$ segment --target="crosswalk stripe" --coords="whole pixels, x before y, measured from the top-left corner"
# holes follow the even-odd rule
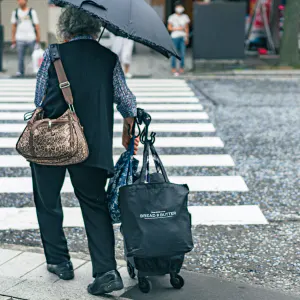
[[[22,103],[12,104],[13,103],[5,104],[1,103],[0,106],[0,110],[17,111],[23,111],[34,110],[35,108],[34,103],[33,105],[33,101],[32,103],[25,103],[27,104]]]
[[[246,205],[244,206],[226,206],[228,207],[220,206],[190,206],[189,210],[192,216],[192,225],[249,225],[269,224],[257,205]],[[12,229],[16,230],[37,229],[39,228],[35,208],[29,207],[31,208],[0,208],[0,230],[7,230]],[[78,207],[63,207],[64,216],[63,227],[84,227],[81,209]]]
[[[170,84],[175,85],[187,85],[186,81],[185,80],[177,79],[128,79],[127,82],[128,85],[140,85],[144,86],[149,85],[166,85]],[[16,87],[17,87],[23,84],[26,85],[31,84],[35,84],[36,80],[37,79],[1,79],[0,85],[1,84],[5,85],[10,84]]]
[[[244,192],[248,191],[247,186],[242,177],[238,176],[169,176],[169,180],[174,183],[181,184],[188,184],[189,188],[191,192]],[[0,177],[0,194],[7,193],[32,193],[32,179],[29,177]],[[69,178],[66,178],[64,185],[61,192],[68,193],[73,193],[73,188]]]
[[[193,92],[191,91],[173,91],[175,92],[169,91],[160,92],[142,91],[138,91],[134,93],[136,97],[182,97],[180,96],[186,97],[190,96],[193,97],[195,96]],[[30,97],[30,96],[34,97],[34,92],[30,91],[31,92],[25,91],[12,91],[14,92],[8,91],[4,91],[0,90],[0,97],[5,96],[25,96]]]
[[[0,99],[0,103],[5,103],[9,104],[14,103],[28,103],[32,104],[34,102],[33,97],[28,97],[16,96],[18,97],[12,96],[14,97],[1,97]]]
[[[214,128],[213,124],[209,123],[155,123],[151,125],[151,130],[155,132],[210,132],[215,132],[215,128]],[[13,124],[10,123],[6,124],[0,124],[0,132],[5,133],[22,133],[25,127],[25,124]],[[117,132],[123,132],[123,124],[115,124],[114,127],[114,131]]]
[[[224,144],[219,137],[165,137],[156,140],[155,145],[158,148],[178,148],[182,147],[195,148],[212,148],[210,147],[223,148]],[[18,138],[8,138],[2,137],[0,140],[0,148],[15,148]],[[114,148],[123,148],[122,143],[122,138],[114,138],[113,141]]]
[[[142,90],[151,89],[166,89],[164,88],[171,90],[182,88],[183,89],[190,89],[189,85],[185,83],[176,84],[172,83],[157,83],[141,84],[137,84],[129,83],[128,86],[132,91],[138,90],[138,89]],[[20,90],[24,89],[29,90],[30,88],[32,92],[34,92],[36,87],[36,83],[19,83],[17,86],[12,83],[7,83],[5,84],[1,83],[4,80],[1,80],[0,85],[0,89],[2,90],[4,88],[8,90],[9,92],[13,87],[13,90]]]
[[[142,108],[147,111],[172,111],[172,110],[176,111],[199,110],[203,110],[203,106],[200,104],[159,104],[161,105],[153,104],[145,104],[140,108]],[[5,104],[7,103],[1,103],[0,106],[0,110],[21,111],[35,110],[35,106],[31,103],[11,103]],[[116,107],[115,110],[116,112]]]
[[[174,112],[170,113],[166,112],[152,112],[151,116],[153,120],[205,120],[209,119],[209,118],[206,112]],[[23,120],[24,118],[24,113],[20,112],[0,112],[0,120]],[[115,113],[114,116],[115,120],[122,120],[123,118],[120,113]]]
[[[165,167],[215,167],[222,166],[231,167],[235,165],[233,160],[230,155],[216,154],[214,155],[161,155],[160,157],[163,162]],[[29,167],[29,163],[25,159],[19,155],[0,155],[0,168],[11,167],[18,168]],[[138,155],[135,157],[142,163],[142,156]],[[120,156],[114,156],[114,162],[116,163]],[[153,161],[150,160],[151,165],[154,165]]]
[[[166,97],[162,98],[158,97],[137,97],[137,103],[140,105],[150,103],[157,103],[161,104],[174,103],[197,103],[199,102],[198,98],[194,97],[188,97],[170,98]],[[13,97],[1,97],[0,99],[0,103],[33,103],[33,97],[15,96]]]
[[[174,176],[170,177],[170,181],[179,184],[188,184],[190,191],[205,192],[222,192],[227,191],[238,192],[245,192],[249,190],[245,182],[241,176]]]
[[[152,86],[147,87],[143,86],[141,87],[132,87],[131,90],[134,94],[140,92],[172,92],[176,91],[181,92],[191,92],[191,88],[187,86],[164,86],[160,87]],[[15,88],[11,86],[1,86],[0,84],[0,88],[1,92],[5,92],[5,93],[9,92],[12,94],[16,93],[14,92],[30,94],[34,93],[34,87],[30,86],[26,86]]]
[[[223,148],[224,144],[220,138],[213,136],[205,137],[181,136],[191,134],[214,133],[216,130],[213,124],[209,123],[209,115],[203,111],[203,107],[187,82],[181,79],[132,79],[127,81],[129,87],[137,98],[138,106],[150,113],[152,118],[151,131],[163,133],[164,137],[157,138],[155,144],[156,148],[171,148],[170,152],[164,150],[165,155],[160,155],[165,167],[169,168],[169,181],[179,184],[188,184],[190,191],[195,193],[200,192],[215,192],[219,193],[228,192],[247,192],[248,188],[242,176],[184,176],[186,169],[190,175],[194,168],[205,168],[205,175],[209,175],[208,170],[213,169],[212,174],[219,174],[214,171],[220,168],[220,174],[223,167],[231,169],[235,165],[231,156],[227,154],[210,154],[224,152],[216,148]],[[9,79],[0,81],[0,129],[0,133],[4,133],[0,139],[0,146],[3,156],[0,149],[0,166],[6,175],[6,170],[12,171],[16,174],[27,174],[28,162],[16,153],[9,155],[5,149],[14,149],[18,138],[12,137],[5,137],[7,133],[13,136],[22,132],[25,127],[25,123],[20,123],[23,118],[24,113],[34,109],[35,79],[22,80]],[[189,207],[192,217],[193,225],[230,225],[253,224],[268,224],[259,207],[255,206],[193,206]],[[9,229],[38,229],[34,208],[14,209],[9,211],[4,208],[0,208],[0,230]],[[0,196],[12,197],[16,194],[32,194],[32,183],[30,177],[5,177],[0,177]],[[80,209],[76,208],[65,208],[65,226],[83,226]],[[68,176],[62,188],[62,193],[73,193],[73,188]],[[113,142],[114,149],[123,149],[121,137],[114,137]],[[123,125],[119,122],[114,125],[114,131],[120,134],[123,130]],[[184,169],[183,176],[170,176],[177,174],[179,169],[173,170],[171,167]],[[116,120],[121,120],[122,116],[116,111],[116,104],[114,116]],[[141,162],[143,157],[139,155],[135,157]],[[114,162],[118,159],[119,155],[114,155]],[[199,150],[185,151],[190,148]],[[149,159],[152,166],[153,160]]]

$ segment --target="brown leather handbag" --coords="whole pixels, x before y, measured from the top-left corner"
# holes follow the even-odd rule
[[[16,147],[18,153],[25,157],[28,161],[43,165],[60,166],[77,164],[86,160],[89,155],[89,150],[80,121],[76,114],[73,104],[73,98],[71,89],[64,70],[57,45],[51,45],[50,50],[51,58],[57,73],[59,84],[65,100],[70,108],[60,117],[56,119],[43,118],[43,109],[40,107],[35,110],[25,129],[18,140]]]

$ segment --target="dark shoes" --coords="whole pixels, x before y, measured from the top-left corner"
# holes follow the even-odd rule
[[[102,295],[106,293],[109,293],[123,289],[123,282],[121,277],[118,271],[113,270],[103,274],[97,275],[93,283],[88,286],[88,292],[93,295]],[[60,279],[65,280],[70,280],[74,278],[74,273],[73,266],[71,261],[65,262],[58,265],[54,265],[48,264],[47,266],[47,270],[52,273],[57,275]]]
[[[47,266],[47,270],[52,273],[57,275],[60,279],[65,280],[70,280],[74,278],[74,273],[73,266],[71,261],[67,262],[64,262],[58,265],[54,265],[48,264]]]
[[[88,292],[93,295],[102,295],[106,293],[111,293],[111,292],[123,289],[123,282],[121,277],[118,271],[114,270],[113,270],[103,274],[99,275],[98,274],[93,283],[88,286]]]

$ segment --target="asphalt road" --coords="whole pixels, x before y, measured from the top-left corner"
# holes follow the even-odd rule
[[[273,79],[239,79],[235,77],[230,79],[202,79],[191,83],[211,121],[217,130],[214,136],[220,137],[226,146],[221,149],[206,148],[202,150],[190,148],[172,149],[165,148],[159,149],[161,154],[230,154],[236,164],[235,168],[227,167],[169,167],[168,171],[173,175],[204,176],[241,176],[249,187],[249,192],[198,192],[191,196],[190,205],[259,205],[270,225],[198,226],[193,228],[195,249],[186,256],[184,270],[197,272],[191,277],[187,274],[187,284],[184,290],[186,299],[233,299],[247,299],[256,291],[261,295],[251,299],[277,299],[289,299],[278,291],[299,297],[300,293],[300,226],[299,199],[300,147],[299,143],[300,133],[300,81],[287,78]],[[0,230],[0,243],[41,246],[38,229],[22,230]],[[66,233],[71,251],[88,253],[84,228],[67,228]],[[0,207],[33,207],[31,195],[3,194],[0,198]],[[19,177],[30,176],[28,169],[12,167],[2,168],[0,176],[7,177]],[[116,252],[119,259],[123,258],[123,241],[117,228]],[[78,206],[78,203],[72,196],[68,195],[63,198],[63,206]],[[240,288],[237,282],[253,285],[249,295]],[[142,299],[136,288],[124,296],[135,299]],[[180,293],[176,295],[172,292],[159,299],[182,299]],[[153,299],[163,292],[163,288],[143,297]],[[1,149],[1,155],[16,155],[15,151],[11,149]],[[196,134],[190,133],[190,137],[212,136],[211,133]],[[188,136],[185,132],[172,134],[177,137]],[[1,137],[15,137],[15,134],[3,133]],[[207,281],[203,275],[210,275],[214,277]],[[228,293],[222,298],[222,291],[228,288]],[[4,125],[17,121],[3,121]],[[268,290],[259,290],[260,285]],[[114,154],[120,154],[122,150],[117,150]],[[195,293],[203,296],[195,298]],[[166,132],[161,138],[169,136]],[[226,280],[225,288],[221,283]]]
[[[212,203],[214,201],[219,204],[259,204],[270,225],[263,226],[199,227],[195,229],[195,235],[199,241],[199,249],[200,255],[189,268],[197,266],[205,273],[213,274],[226,278],[235,279],[293,293],[300,294],[300,214],[299,210],[300,192],[300,89],[299,80],[290,78],[268,79],[243,79],[234,78],[228,79],[199,80],[192,83],[200,96],[205,95],[206,100],[202,101],[220,136],[225,144],[225,149],[233,158],[236,164],[236,172],[244,178],[249,189],[248,193],[231,193],[224,197],[210,194],[205,196],[205,201]]]

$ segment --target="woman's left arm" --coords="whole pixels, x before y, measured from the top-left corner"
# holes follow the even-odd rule
[[[124,118],[123,128],[122,141],[123,146],[127,149],[130,143],[131,137],[128,133],[128,128],[132,129],[134,122],[134,118],[137,114],[137,109],[136,98],[130,90],[127,85],[124,73],[121,66],[119,59],[117,59],[113,74],[114,101],[117,105],[118,110]],[[139,142],[139,138],[135,138],[134,154],[137,154]]]
[[[114,102],[115,104],[116,102],[118,111],[120,112],[124,119],[132,117],[135,117],[137,114],[137,109],[136,98],[131,91],[127,85],[124,73],[121,66],[119,59],[117,59],[113,74],[113,80],[114,98]]]
[[[41,106],[43,99],[47,89],[49,76],[48,74],[48,70],[51,64],[51,61],[49,49],[47,48],[45,51],[43,60],[39,70],[37,74],[37,80],[36,85],[35,98],[34,102],[36,107],[37,107]]]

